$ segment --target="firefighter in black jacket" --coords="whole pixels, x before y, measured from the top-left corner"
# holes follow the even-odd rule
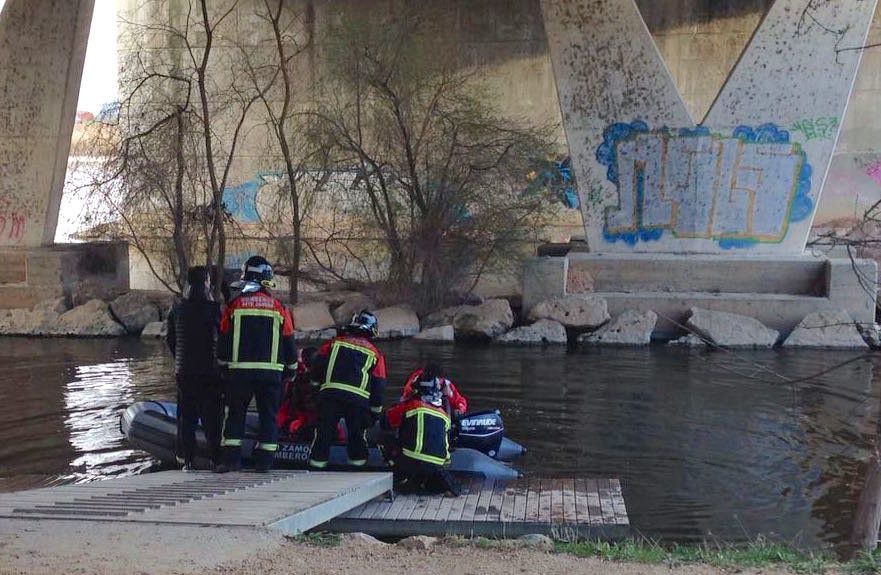
[[[253,256],[244,263],[241,291],[228,305],[223,314],[220,325],[220,345],[219,358],[227,370],[228,412],[223,436],[224,462],[217,470],[223,472],[240,469],[242,441],[244,437],[246,415],[251,399],[255,399],[259,417],[259,432],[253,455],[255,470],[265,472],[271,468],[277,446],[278,431],[275,421],[281,395],[283,374],[296,370],[297,360],[293,337],[294,327],[290,313],[268,290],[274,286],[272,268],[266,260],[259,256]]]
[[[386,369],[384,357],[370,341],[377,334],[378,324],[376,317],[366,309],[355,315],[343,334],[327,341],[320,347],[313,369],[320,382],[318,418],[309,464],[313,469],[322,469],[327,466],[331,444],[336,436],[337,424],[341,418],[345,420],[347,431],[347,450],[349,466],[362,467],[367,464],[368,456],[366,432],[381,412],[383,391],[386,383]]]
[[[220,439],[223,408],[221,388],[216,352],[220,311],[219,303],[212,301],[208,270],[203,265],[188,269],[188,293],[185,299],[174,306],[168,317],[167,344],[174,357],[177,387],[177,430],[176,455],[185,470],[193,468],[196,442],[195,433],[200,419],[208,444],[210,457],[214,465],[220,463]]]

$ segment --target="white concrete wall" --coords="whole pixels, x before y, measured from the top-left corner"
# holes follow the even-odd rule
[[[94,0],[7,0],[0,16],[0,246],[31,247],[53,243],[65,172]]]
[[[542,4],[568,141],[579,186],[586,234],[592,251],[699,252],[801,253],[804,248],[863,51],[837,51],[838,47],[863,46],[875,8],[875,1],[854,0],[809,5],[810,13],[803,18],[805,3],[794,0],[776,0],[704,119],[685,104],[633,0],[543,0]]]

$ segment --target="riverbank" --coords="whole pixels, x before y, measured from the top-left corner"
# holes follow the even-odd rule
[[[821,555],[803,554],[780,546],[760,543],[743,548],[680,547],[665,549],[655,544],[627,542],[615,545],[588,543],[575,544],[557,543],[553,550],[526,547],[516,542],[454,539],[440,541],[424,550],[374,541],[366,537],[310,536],[290,540],[274,532],[258,530],[173,526],[162,527],[103,523],[85,523],[12,520],[0,520],[0,574],[117,573],[124,564],[126,572],[147,573],[283,574],[302,573],[311,575],[334,574],[418,573],[423,574],[478,573],[482,575],[509,575],[513,573],[644,575],[706,575],[725,573],[780,575],[787,573],[860,574],[878,572],[879,560],[874,558],[843,564]]]

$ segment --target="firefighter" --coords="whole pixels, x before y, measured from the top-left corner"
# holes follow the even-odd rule
[[[408,376],[406,382],[402,391],[400,401],[405,401],[414,395],[414,385],[423,378],[426,380],[431,380],[437,378],[441,386],[445,408],[448,408],[455,422],[467,413],[467,401],[465,397],[460,394],[454,383],[445,377],[443,372],[440,367],[436,364],[430,362],[421,367],[416,369]]]
[[[220,463],[221,428],[223,411],[222,392],[217,361],[217,342],[220,317],[220,305],[213,300],[208,270],[204,265],[188,269],[186,299],[175,304],[168,316],[167,344],[174,358],[177,389],[177,422],[176,455],[184,470],[193,469],[196,449],[196,431],[200,419],[206,436],[212,467]]]
[[[342,334],[323,343],[317,355],[315,369],[321,383],[319,390],[318,422],[309,464],[314,470],[327,467],[330,448],[340,419],[344,419],[348,436],[347,451],[349,466],[362,467],[367,464],[368,452],[366,433],[381,413],[383,392],[386,382],[386,372],[385,359],[371,341],[377,334],[378,324],[376,317],[366,309],[355,315]]]
[[[446,469],[450,459],[449,439],[451,424],[450,418],[444,408],[444,387],[441,378],[426,374],[414,383],[409,397],[387,411],[382,420],[383,429],[397,430],[397,444],[393,450],[391,461],[395,477],[396,489],[402,492],[412,492],[444,493],[448,491],[455,495],[459,495],[459,488]]]
[[[266,259],[260,256],[252,256],[243,264],[240,293],[234,297],[225,310],[221,319],[219,359],[226,368],[228,413],[225,423],[222,444],[224,449],[223,464],[216,469],[219,473],[241,469],[241,450],[247,412],[251,399],[255,399],[259,417],[259,432],[253,455],[255,470],[264,473],[271,468],[277,445],[278,430],[275,422],[281,394],[283,374],[295,372],[297,359],[293,336],[294,328],[290,314],[281,302],[271,295],[270,289],[275,287],[272,267]]]

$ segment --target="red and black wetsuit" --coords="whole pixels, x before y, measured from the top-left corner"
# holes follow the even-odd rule
[[[381,412],[383,392],[386,382],[385,358],[367,338],[353,335],[342,335],[326,341],[318,351],[314,369],[321,382],[319,394],[319,412],[318,423],[311,453],[310,466],[320,469],[327,466],[330,446],[336,434],[337,424],[340,418],[345,420],[348,433],[348,457],[350,466],[364,466],[367,462],[368,452],[366,432],[373,422],[373,414],[377,415]]]
[[[256,400],[259,417],[258,442],[253,455],[257,467],[266,469],[270,466],[277,447],[277,429],[275,419],[280,399],[282,375],[285,370],[295,371],[297,362],[293,336],[294,326],[290,314],[283,304],[264,290],[244,293],[233,299],[224,311],[220,325],[220,341],[218,357],[228,370],[228,413],[224,428],[223,446],[225,463],[232,468],[239,467],[247,410],[252,397]]]
[[[445,398],[453,412],[463,416],[467,411],[467,401],[465,397],[460,394],[454,383],[445,378],[441,378],[441,383]],[[408,377],[402,391],[400,401],[405,401],[412,397],[413,393],[413,387],[422,375],[425,370],[422,368],[416,368]]]
[[[314,380],[302,360],[297,363],[296,375],[286,384],[282,402],[276,417],[276,424],[283,433],[288,433],[292,435],[303,434],[315,427],[318,415],[317,406],[318,382]]]

